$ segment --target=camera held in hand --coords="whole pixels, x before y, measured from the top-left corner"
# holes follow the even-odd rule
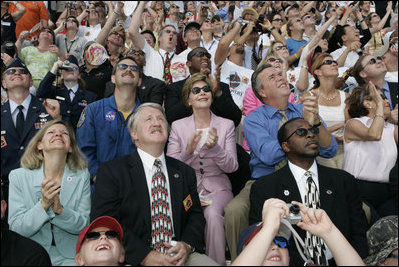
[[[12,42],[5,42],[3,46],[2,47],[2,52],[6,53],[7,54],[11,57],[14,57],[16,52],[16,48],[14,43]]]
[[[59,69],[61,70],[65,70],[70,71],[76,70],[76,67],[71,64],[68,60],[65,60],[62,65]]]
[[[284,216],[282,217],[288,221],[288,222],[292,224],[297,224],[300,220],[301,222],[302,216],[301,218],[300,210],[299,206],[295,204],[291,204],[287,203],[287,205],[289,209],[289,214],[288,216]]]

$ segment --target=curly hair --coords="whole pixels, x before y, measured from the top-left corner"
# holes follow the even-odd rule
[[[359,117],[366,116],[369,114],[369,110],[363,105],[363,101],[366,100],[372,100],[371,96],[370,95],[370,90],[368,85],[366,86],[359,86],[353,89],[353,90],[350,96],[346,99],[345,103],[348,108],[348,112],[351,117],[354,118]]]

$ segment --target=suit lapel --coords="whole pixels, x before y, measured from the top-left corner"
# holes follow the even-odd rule
[[[290,169],[289,168],[288,164],[282,168],[280,172],[281,186],[280,190],[277,195],[282,197],[280,198],[287,203],[291,203],[292,199],[297,201],[302,202],[298,186],[294,177]]]
[[[148,188],[144,169],[143,164],[139,155],[137,151],[131,155],[131,160],[129,160],[130,166],[130,178],[132,181],[133,188],[135,188],[137,195],[137,199],[141,200],[142,206],[142,211],[144,215],[145,224],[149,226],[151,232],[151,213],[150,209],[151,205],[150,198],[148,193],[150,189]]]
[[[176,224],[180,225],[181,217],[180,201],[182,201],[183,197],[183,176],[181,172],[173,165],[169,157],[165,157],[167,166],[170,191],[171,201],[170,205],[172,206],[172,214],[173,218],[174,232],[175,236],[180,236],[180,233],[175,232],[181,229]]]
[[[326,168],[318,164],[317,166],[318,168],[319,185],[320,201],[320,207],[328,213],[327,211],[329,211],[332,209],[336,193],[332,181],[333,178]]]

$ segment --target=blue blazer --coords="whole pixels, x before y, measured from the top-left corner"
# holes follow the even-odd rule
[[[76,251],[76,245],[79,234],[89,223],[89,217],[91,205],[90,198],[90,176],[87,169],[72,172],[66,164],[61,185],[60,197],[60,201],[64,208],[63,213],[59,215],[55,214],[50,207],[46,213],[40,202],[42,196],[41,189],[41,185],[44,178],[43,165],[40,168],[32,170],[21,168],[11,171],[9,177],[10,182],[9,193],[9,218],[8,220],[10,229],[39,243],[49,252],[51,247],[52,239],[51,225],[53,225],[54,240],[57,248],[61,255],[67,258],[74,258]]]

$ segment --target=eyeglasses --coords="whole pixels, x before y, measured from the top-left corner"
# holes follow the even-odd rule
[[[108,239],[112,239],[117,238],[119,234],[117,233],[119,232],[111,230],[109,231],[101,231],[95,232],[97,231],[90,232],[86,234],[86,238],[89,240],[96,240],[100,238],[101,237],[101,233],[105,233],[105,235]]]
[[[176,5],[172,5],[169,7],[174,8],[180,8]]]
[[[324,65],[332,65],[333,63],[337,65],[338,65],[337,61],[333,60],[325,60],[320,67]]]
[[[279,58],[278,58],[271,57],[266,60],[269,62],[271,62],[280,61],[278,62],[283,63],[283,60]]]
[[[46,28],[45,28],[40,31],[42,32],[46,32],[51,34],[54,33],[50,30]]]
[[[121,34],[117,32],[112,32],[108,35],[116,35],[123,39],[124,40],[125,39],[125,35],[123,34]]]
[[[123,64],[118,64],[117,67],[121,70],[127,70],[125,69],[130,68],[131,71],[139,72],[139,68],[140,69],[138,66],[134,65],[129,65],[125,64],[121,63]]]
[[[211,54],[205,51],[199,51],[194,54],[192,55],[194,56],[201,57],[205,56],[209,59],[211,58]]]
[[[207,86],[201,87],[203,88],[197,87],[195,87],[191,89],[191,92],[195,95],[199,93],[200,93],[201,90],[206,93],[211,91],[211,88],[210,87],[206,85]]]
[[[142,56],[146,55],[144,54],[146,53],[141,50],[136,50],[130,49],[132,50],[129,50],[128,54],[133,54],[137,53]]]
[[[301,137],[307,136],[309,131],[315,135],[318,135],[319,133],[319,128],[317,127],[312,127],[308,129],[304,128],[299,128],[297,129],[287,137],[284,141],[285,143],[291,137],[295,134],[296,134]]]
[[[379,56],[375,58],[372,58],[364,65],[362,69],[364,69],[368,64],[373,65],[377,63],[377,59],[378,60],[382,61],[383,59],[383,58]]]
[[[279,236],[275,236],[273,240],[274,244],[275,244],[280,248],[288,248],[289,246],[289,242],[286,238]]]
[[[280,18],[276,18],[276,19],[271,20],[273,21],[281,22],[284,21]]]
[[[284,48],[287,49],[287,46],[285,45],[281,45],[283,46],[277,46],[273,49],[276,51],[278,51]]]
[[[25,75],[29,73],[28,70],[24,69],[9,69],[4,72],[4,73],[8,75],[19,74],[23,74]]]
[[[172,30],[167,29],[166,28],[165,33],[169,34],[170,33],[174,33],[172,34],[177,35],[177,32],[176,31],[172,31]]]

